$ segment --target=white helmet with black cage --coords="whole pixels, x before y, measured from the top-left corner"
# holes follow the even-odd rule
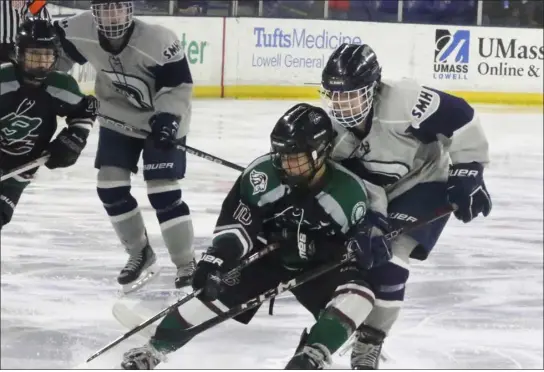
[[[355,127],[363,123],[371,111],[373,102],[379,88],[381,79],[381,67],[378,62],[376,53],[367,45],[348,44],[344,43],[335,50],[329,58],[322,73],[321,96],[325,106],[331,115],[338,123],[347,128]]]
[[[91,0],[91,8],[94,21],[98,30],[105,38],[113,40],[123,38],[127,33],[133,23],[134,3],[133,1],[121,0]]]

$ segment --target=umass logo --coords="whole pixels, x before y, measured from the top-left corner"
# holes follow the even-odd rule
[[[42,123],[42,119],[23,115],[34,106],[35,102],[25,99],[19,106],[16,112],[9,113],[0,119],[0,146],[4,153],[17,156],[23,155],[28,153],[33,149],[35,142],[39,135],[37,130]]]

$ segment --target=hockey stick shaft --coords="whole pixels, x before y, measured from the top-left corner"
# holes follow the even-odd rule
[[[1,182],[8,179],[18,175],[32,169],[39,167],[43,165],[48,161],[49,155],[47,155],[31,161],[23,165],[18,167],[11,170],[7,173],[2,175],[0,178],[0,182]]]
[[[180,150],[184,151],[192,155],[199,157],[217,164],[222,165],[235,170],[240,171],[244,171],[245,168],[239,165],[202,151],[201,151],[190,146],[185,145],[178,142],[175,147]],[[98,116],[104,119],[109,123],[124,130],[132,132],[142,136],[148,136],[150,132],[136,128],[120,121],[104,115],[100,114]]]
[[[289,281],[280,283],[277,287],[271,289],[258,296],[251,299],[243,304],[236,306],[225,312],[198,325],[185,329],[187,340],[227,320],[237,316],[252,308],[260,305],[265,301],[273,298],[285,292],[303,284],[323,274],[344,264],[354,258],[354,253],[349,253],[341,260],[333,263],[327,264],[305,273]],[[447,207],[436,211],[433,217],[421,221],[417,223],[402,227],[383,236],[387,240],[391,240],[402,234],[418,229],[427,224],[444,217],[453,211],[453,208]]]
[[[119,337],[89,357],[86,361],[86,364],[109,350],[121,342],[140,331],[177,308],[188,302],[200,294],[201,290],[200,289],[194,291],[178,301],[132,329]],[[262,249],[241,261],[240,265],[230,271],[227,275],[231,275],[240,271],[257,260],[278,248],[279,244],[270,244]]]

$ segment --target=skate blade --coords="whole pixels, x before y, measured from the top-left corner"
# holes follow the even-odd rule
[[[130,283],[123,285],[119,295],[125,295],[133,292],[137,290],[147,284],[153,279],[158,276],[162,268],[156,263],[154,263],[148,267],[149,268],[144,269],[138,278],[134,281]]]

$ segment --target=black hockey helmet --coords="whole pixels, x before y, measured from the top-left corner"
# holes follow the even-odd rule
[[[128,0],[91,0],[91,8],[94,21],[99,32],[108,39],[119,39],[125,36],[133,23],[134,5],[134,1]]]
[[[365,44],[361,45],[344,43],[335,50],[329,58],[322,74],[322,88],[321,95],[325,105],[336,120],[345,127],[352,127],[364,122],[372,107],[372,103],[380,83],[381,77],[381,67],[378,62],[376,54],[371,47]]]
[[[26,79],[33,81],[41,81],[45,79],[49,73],[55,69],[59,58],[60,44],[58,36],[53,26],[49,20],[31,17],[26,19],[21,25],[18,30],[15,43],[15,57],[18,68]]]
[[[323,166],[330,153],[335,135],[330,118],[323,109],[304,103],[300,103],[289,109],[277,122],[271,133],[271,149],[274,166],[285,183],[294,187],[306,187]]]

